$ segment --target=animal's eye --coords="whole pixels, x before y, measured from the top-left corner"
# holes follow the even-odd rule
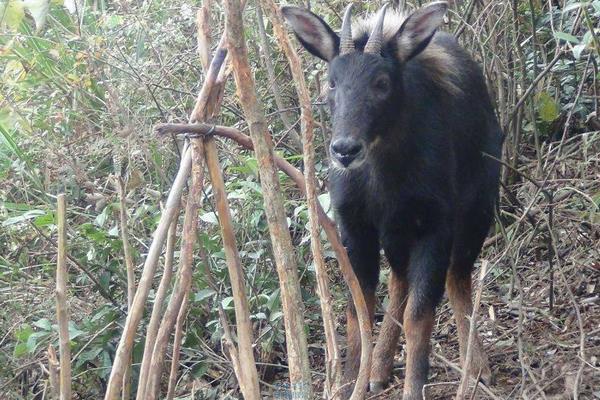
[[[336,84],[334,80],[332,79],[330,79],[329,82],[329,87],[330,89],[334,89],[336,86]]]
[[[384,76],[381,76],[374,81],[374,88],[380,91],[384,92],[388,90],[390,85],[390,81],[388,77]]]

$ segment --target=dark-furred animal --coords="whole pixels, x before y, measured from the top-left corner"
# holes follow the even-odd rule
[[[331,113],[332,129],[329,187],[337,222],[354,271],[358,277],[373,321],[381,248],[390,264],[389,302],[374,351],[370,382],[372,392],[384,388],[391,376],[401,321],[406,337],[406,369],[403,392],[404,400],[421,399],[429,368],[430,339],[434,323],[435,309],[446,291],[454,313],[459,338],[461,361],[465,358],[472,307],[471,294],[471,273],[491,224],[498,195],[499,164],[485,154],[500,158],[503,137],[480,68],[450,34],[438,31],[447,8],[446,2],[435,2],[407,15],[395,12],[386,13],[386,6],[373,18],[351,24],[351,5],[346,9],[340,37],[317,15],[298,7],[283,7],[283,14],[304,47],[311,53],[327,62],[329,69],[329,87],[328,102]],[[360,341],[356,314],[351,301],[348,310],[348,344],[345,367],[345,379],[350,382],[356,378],[360,357]],[[471,372],[485,380],[491,380],[491,372],[481,340],[475,337]]]

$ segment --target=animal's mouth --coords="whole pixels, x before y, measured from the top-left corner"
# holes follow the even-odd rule
[[[330,158],[333,166],[337,169],[346,170],[351,170],[358,169],[363,166],[366,159],[366,150],[363,148],[360,152],[352,156],[344,156],[337,154],[332,154]]]

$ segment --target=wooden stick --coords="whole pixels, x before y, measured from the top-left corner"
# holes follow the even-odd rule
[[[178,280],[174,288],[157,335],[152,357],[150,372],[148,378],[148,387],[145,394],[145,400],[155,400],[159,394],[163,364],[169,339],[184,298],[191,287],[193,253],[198,224],[198,212],[201,200],[204,173],[202,141],[194,138],[191,142],[192,158],[192,176],[184,218],[180,263],[178,274]]]
[[[317,207],[318,201],[318,192],[316,188],[315,153],[313,144],[314,132],[314,119],[312,114],[311,103],[299,57],[291,43],[283,27],[283,19],[280,10],[272,0],[261,0],[263,5],[272,24],[277,41],[287,57],[301,107],[301,123],[303,144],[304,166],[304,177],[306,188],[306,197],[308,206],[311,241],[311,249],[313,256],[317,281],[317,291],[320,301],[326,341],[326,391],[331,399],[332,394],[336,392],[341,383],[341,361],[337,339],[335,319],[333,315],[331,294],[329,288],[327,270],[323,254],[323,249],[320,237],[320,230]]]
[[[252,347],[253,341],[253,335],[242,267],[236,243],[231,214],[227,201],[227,196],[220,166],[218,161],[215,141],[204,142],[207,149],[205,155],[211,181],[213,193],[219,218],[225,255],[232,288],[237,329],[238,343],[237,354],[233,346],[229,346],[229,352],[235,366],[237,360],[240,369],[236,373],[243,396],[248,400],[260,399],[259,381]],[[227,342],[232,342],[227,337]],[[209,146],[214,148],[208,150]]]
[[[251,139],[254,144],[267,219],[275,261],[279,278],[285,329],[290,382],[293,398],[312,398],[312,387],[306,334],[304,328],[304,310],[298,275],[296,255],[292,244],[283,203],[277,171],[274,161],[272,140],[267,128],[264,114],[257,99],[253,76],[249,65],[242,18],[241,4],[239,0],[225,0],[225,7],[228,44],[238,95],[249,126]]]
[[[456,399],[461,400],[465,399],[469,384],[470,365],[472,361],[473,341],[475,340],[477,315],[479,310],[484,283],[484,281],[487,270],[488,260],[482,260],[479,279],[479,286],[476,295],[470,322],[469,337],[468,335],[467,349],[465,357],[465,363],[463,367],[461,382],[457,394]]]
[[[140,369],[140,375],[138,381],[138,386],[136,400],[144,400],[147,385],[147,381],[152,357],[152,352],[154,348],[162,314],[164,309],[163,304],[171,281],[175,247],[177,238],[177,231],[178,219],[176,216],[172,221],[168,233],[163,274],[157,290],[150,320],[146,332],[146,336],[144,348],[144,352]],[[177,209],[174,215],[179,215],[180,204],[177,204]]]
[[[59,384],[60,380],[59,375],[59,361],[53,346],[50,343],[47,350],[48,364],[49,378],[50,396],[51,400],[58,400],[60,397],[60,389]]]
[[[70,400],[72,396],[71,391],[71,370],[70,347],[70,341],[68,324],[69,320],[67,300],[67,286],[68,276],[66,260],[67,246],[66,211],[66,201],[65,194],[59,194],[57,197],[57,215],[58,237],[58,249],[56,279],[56,305],[59,336],[60,370],[60,400]]]

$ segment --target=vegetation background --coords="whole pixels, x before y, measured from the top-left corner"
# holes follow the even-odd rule
[[[185,122],[204,76],[199,57],[195,22],[199,1],[1,0],[0,5],[0,359],[0,399],[41,399],[48,396],[47,348],[58,343],[54,297],[56,253],[56,193],[68,193],[70,274],[69,295],[73,390],[77,399],[98,399],[103,395],[125,314],[127,301],[123,246],[119,233],[119,200],[114,175],[126,179],[128,226],[138,274],[179,161],[181,140],[154,136],[152,126],[160,122]],[[490,262],[490,271],[483,285],[480,330],[498,378],[493,390],[497,398],[600,399],[600,127],[599,110],[600,0],[469,0],[452,2],[445,29],[454,33],[482,66],[506,136],[500,210],[481,257]],[[255,157],[232,142],[218,142],[248,289],[260,377],[265,393],[273,393],[285,381],[286,361],[279,287],[269,241]],[[210,185],[200,218],[199,242],[209,257],[195,260],[192,295],[184,332],[177,395],[179,399],[238,397],[236,380],[229,362],[222,353],[217,303],[233,318],[233,305]],[[244,18],[251,62],[278,153],[300,168],[302,159],[298,149],[299,110],[288,67],[273,40],[271,26],[253,1],[247,2]],[[298,258],[306,312],[305,318],[316,390],[322,386],[324,340],[309,244],[306,203],[289,179],[281,174],[289,223]],[[433,343],[431,398],[452,398],[459,375],[450,367],[459,358],[455,330],[446,304],[440,307]],[[327,208],[326,175],[327,114],[322,102],[326,66],[306,55],[303,64],[318,118],[317,157],[323,204]],[[247,130],[232,81],[227,88],[219,123]],[[326,246],[340,335],[344,330],[345,289],[330,249]],[[347,0],[302,1],[335,27]],[[218,37],[223,27],[223,11],[219,2],[212,2],[212,34]],[[356,15],[375,11],[381,1],[356,1]],[[403,351],[399,349],[395,384],[401,385]],[[133,355],[135,365],[140,362],[144,339],[139,337]],[[209,268],[218,285],[212,287],[205,273]],[[382,315],[386,294],[382,291],[378,316]],[[401,1],[410,10],[421,1]]]

